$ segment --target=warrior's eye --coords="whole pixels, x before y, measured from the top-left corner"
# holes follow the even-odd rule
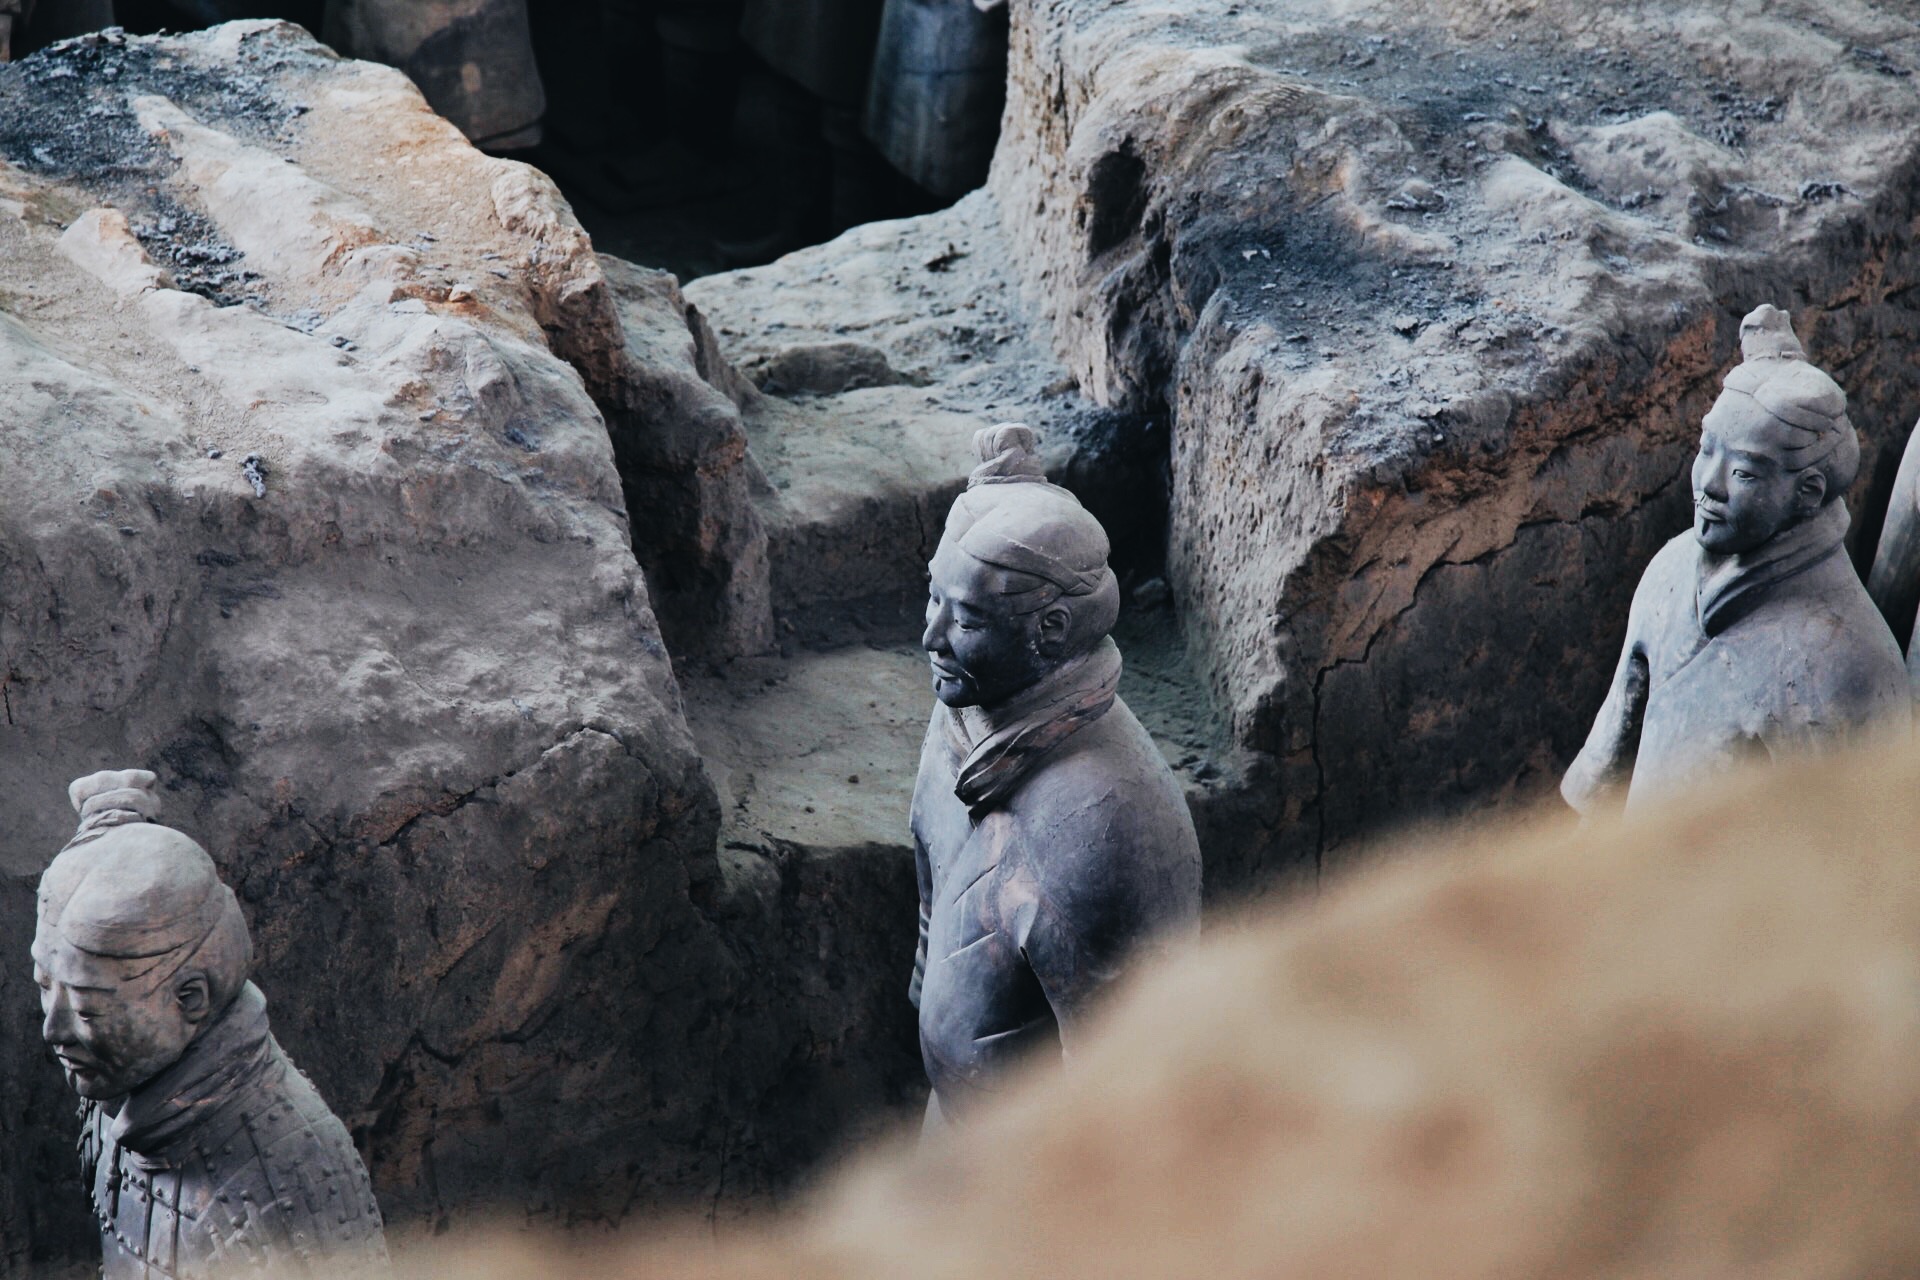
[[[1751,480],[1755,478],[1754,473],[1740,469],[1735,469],[1732,473],[1735,478],[1746,480]]]

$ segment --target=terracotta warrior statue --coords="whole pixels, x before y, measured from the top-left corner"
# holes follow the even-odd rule
[[[154,774],[132,770],[94,774],[74,782],[69,794],[81,818],[78,832],[41,877],[32,960],[44,1015],[43,1036],[82,1101],[81,1157],[101,1232],[104,1280],[195,1280],[263,1266],[276,1276],[359,1277],[384,1275],[388,1269],[382,1223],[364,1168],[343,1126],[271,1036],[263,995],[248,979],[253,950],[240,908],[206,852],[189,837],[158,824]]]
[[[1911,732],[1911,713],[1901,652],[1841,545],[1850,521],[1843,499],[1859,468],[1860,450],[1840,386],[1808,362],[1784,312],[1764,305],[1745,317],[1741,330],[1743,358],[1705,418],[1692,474],[1695,525],[1656,553],[1635,592],[1623,651],[1607,698],[1561,789],[1568,802],[1584,813],[1625,782],[1629,807],[1684,789],[1748,756],[1805,752],[1846,741],[1869,729],[1900,736]]]
[[[1920,700],[1920,644],[1913,643],[1920,627],[1920,543],[1920,429],[1910,435],[1893,486],[1883,526],[1868,579],[1869,591],[1893,631],[1896,642],[1905,646],[1910,687],[1916,698]]]
[[[1057,1054],[1070,1049],[1087,1008],[1147,947],[1197,928],[1202,873],[1196,834],[1181,790],[1150,736],[1116,693],[1122,659],[1110,635],[1120,597],[1103,528],[1069,492],[1046,481],[1028,428],[1011,424],[981,431],[975,441],[982,462],[955,503],[932,563],[923,647],[929,652],[936,703],[924,744],[911,813],[920,894],[920,937],[909,994],[918,1008],[923,1060],[933,1088],[926,1125],[935,1130],[997,1087],[1005,1067],[1026,1051]]]

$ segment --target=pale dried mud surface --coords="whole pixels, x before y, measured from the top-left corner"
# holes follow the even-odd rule
[[[10,806],[0,841],[0,1026],[0,1274],[89,1256],[96,1247],[73,1152],[73,1104],[41,1047],[25,956],[37,875],[71,831],[65,781],[101,766],[148,766],[163,778],[170,820],[206,844],[249,913],[277,1035],[355,1134],[397,1237],[448,1229],[481,1213],[552,1225],[604,1226],[669,1203],[728,1217],[770,1203],[848,1134],[917,1102],[918,1065],[901,1019],[872,1016],[883,959],[911,955],[912,920],[883,866],[855,884],[797,868],[769,894],[722,873],[717,798],[689,731],[669,655],[755,652],[769,637],[764,535],[746,498],[748,462],[730,374],[670,277],[598,258],[550,183],[532,169],[479,155],[395,71],[338,60],[295,28],[252,22],[176,39],[86,38],[0,69],[0,779]]]

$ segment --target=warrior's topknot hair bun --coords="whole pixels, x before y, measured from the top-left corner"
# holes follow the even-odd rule
[[[188,835],[158,823],[160,804],[155,773],[136,769],[95,773],[75,780],[68,796],[81,817],[80,830],[41,875],[37,897],[38,933],[96,957],[136,963],[130,971],[136,977],[170,961],[201,966],[208,977],[215,1011],[223,1009],[246,983],[253,956],[245,917],[208,853]]]
[[[1770,304],[1762,304],[1743,318],[1739,330],[1743,361],[1748,361],[1771,358],[1805,360],[1807,355],[1792,328],[1788,313]]]
[[[157,776],[149,770],[134,769],[97,772],[75,780],[69,785],[69,800],[82,821],[68,847],[94,839],[112,827],[143,822],[157,822],[161,805],[156,789]]]
[[[943,541],[977,560],[1008,572],[1002,589],[1015,613],[1028,614],[1064,598],[1073,602],[1074,642],[1084,647],[1107,635],[1118,615],[1119,584],[1107,561],[1111,545],[1101,524],[1068,489],[1049,482],[1038,455],[1036,434],[1024,424],[1006,423],[976,431],[973,442],[980,463],[948,513]]]
[[[981,461],[969,474],[968,489],[984,484],[1016,482],[1047,482],[1044,468],[1037,455],[1037,439],[1030,427],[1020,423],[1005,423],[977,430],[973,442],[976,455]]]

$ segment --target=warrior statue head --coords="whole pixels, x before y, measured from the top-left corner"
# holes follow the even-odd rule
[[[43,1033],[74,1089],[85,1098],[102,1101],[127,1094],[171,1066],[244,989],[253,954],[246,925],[232,891],[220,881],[210,856],[191,838],[157,823],[159,804],[152,772],[129,770],[93,774],[72,783],[68,794],[81,819],[79,830],[41,877],[32,957],[44,1015]]]
[[[1706,552],[1736,556],[1755,550],[1839,500],[1856,479],[1860,458],[1859,441],[1847,416],[1845,394],[1829,376],[1808,362],[1784,311],[1765,304],[1744,318],[1741,328],[1743,361],[1725,379],[1723,391],[1703,420],[1700,450],[1692,468],[1696,537]]]
[[[929,598],[922,644],[930,655],[935,695],[948,707],[995,706],[1029,688],[1063,664],[1090,652],[1111,631],[1119,612],[1119,585],[1107,562],[1110,541],[1099,523],[1069,491],[1048,482],[1036,455],[1034,433],[1022,424],[1004,424],[976,432],[975,450],[981,460],[951,510],[940,544],[930,564]]]

